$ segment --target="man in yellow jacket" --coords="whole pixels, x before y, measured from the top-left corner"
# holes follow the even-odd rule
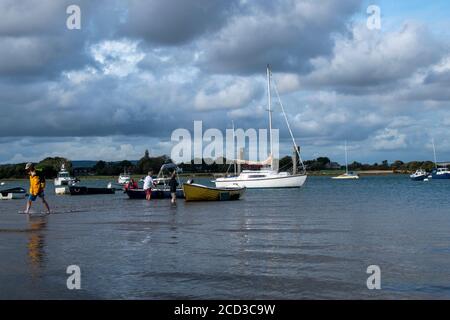
[[[47,210],[47,213],[50,213],[50,209],[48,204],[45,199],[44,193],[45,185],[45,179],[38,174],[33,164],[31,163],[27,163],[25,169],[29,175],[30,182],[29,197],[27,202],[27,206],[25,211],[28,215],[32,203],[39,197],[42,199],[43,203]]]

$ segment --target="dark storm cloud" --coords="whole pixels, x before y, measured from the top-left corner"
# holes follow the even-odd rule
[[[294,133],[305,150],[326,150],[348,139],[367,154],[393,148],[415,150],[410,141],[421,143],[414,134],[420,126],[430,128],[434,118],[448,119],[449,84],[448,43],[433,36],[433,31],[419,24],[409,22],[394,29],[375,32],[367,30],[364,20],[353,22],[354,13],[366,13],[359,0],[328,0],[222,1],[210,0],[94,1],[82,0],[0,1],[0,113],[0,161],[25,161],[29,155],[37,159],[43,155],[66,155],[72,158],[103,158],[138,157],[146,147],[157,153],[168,153],[171,131],[179,127],[192,130],[193,120],[204,120],[204,128],[230,128],[233,119],[237,128],[266,128],[267,120],[264,71],[267,63],[271,63]],[[82,15],[82,30],[71,31],[66,28],[66,7],[70,4],[80,4]],[[288,146],[289,137],[278,107],[275,103],[274,122],[280,129],[280,137]],[[420,113],[425,108],[434,108],[432,113]],[[445,135],[445,131],[435,128],[436,134]],[[442,127],[448,126],[450,120],[442,120]]]
[[[229,23],[216,34],[204,40],[203,46],[205,53],[203,62],[206,69],[212,72],[227,73],[258,73],[268,62],[278,71],[306,72],[311,68],[309,60],[315,57],[329,54],[333,46],[332,35],[346,30],[347,19],[360,7],[360,1],[354,0],[344,2],[328,0],[319,2],[307,0],[308,1],[273,1],[267,5],[257,5],[243,13],[230,18]]]
[[[179,0],[154,0],[150,1],[136,0],[130,0],[128,10],[127,22],[123,29],[123,34],[143,39],[152,43],[166,45],[176,45],[190,41],[206,33],[212,32],[220,28],[227,20],[238,1],[234,0],[197,0],[193,1]]]

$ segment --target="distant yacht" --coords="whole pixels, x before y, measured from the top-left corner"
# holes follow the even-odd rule
[[[432,142],[434,158],[435,167],[432,171],[430,176],[429,174],[429,178],[436,179],[450,179],[450,170],[446,168],[438,168],[434,140],[433,138]]]
[[[266,168],[259,170],[243,170],[238,176],[217,178],[214,182],[217,188],[224,188],[240,186],[240,187],[253,188],[300,188],[305,182],[307,177],[305,169],[301,160],[299,149],[296,144],[294,137],[289,125],[289,124],[274,81],[274,88],[276,93],[290,134],[293,142],[296,153],[303,167],[303,172],[298,174],[294,171],[293,173],[285,172],[280,172],[274,167],[273,148],[272,125],[271,90],[271,81],[272,74],[269,64],[267,67],[267,91],[268,103],[269,125],[270,153],[269,157],[265,160],[260,162],[248,161],[239,159],[235,160],[236,163],[245,164],[256,164],[266,166]]]
[[[348,167],[347,152],[347,142],[345,142],[345,157],[346,171],[345,173],[338,176],[332,177],[332,179],[359,179],[359,178],[358,174],[353,172],[354,171],[348,171]]]

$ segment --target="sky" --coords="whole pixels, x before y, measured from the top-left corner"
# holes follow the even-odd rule
[[[269,63],[290,123],[305,160],[325,156],[342,163],[344,159],[344,144],[347,140],[349,161],[366,162],[432,160],[432,138],[435,142],[438,161],[450,161],[450,2],[444,1],[288,0],[253,1],[249,0],[95,0],[1,0],[0,7],[0,163],[38,161],[46,157],[62,156],[74,160],[106,160],[139,159],[147,148],[153,156],[171,153],[171,133],[179,127],[193,131],[193,121],[202,119],[204,128],[229,129],[233,120],[236,128],[267,128],[265,67]],[[289,154],[292,145],[278,105],[274,104],[274,124],[280,131],[280,154]],[[74,3],[81,9],[81,29],[68,30],[66,8]],[[378,5],[381,15],[381,29],[367,28],[368,5]]]

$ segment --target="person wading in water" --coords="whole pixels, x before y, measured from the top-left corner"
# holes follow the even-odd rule
[[[176,203],[176,189],[179,184],[176,177],[177,175],[176,171],[174,171],[171,176],[171,178],[169,181],[170,190],[171,196],[171,203],[174,204]]]
[[[25,167],[27,174],[29,174],[30,184],[29,195],[25,212],[24,213],[28,214],[32,204],[37,198],[37,197],[41,198],[43,203],[46,208],[48,214],[50,213],[50,209],[48,204],[45,199],[44,190],[46,185],[44,177],[41,172],[38,172],[35,167],[32,163],[27,163]]]

